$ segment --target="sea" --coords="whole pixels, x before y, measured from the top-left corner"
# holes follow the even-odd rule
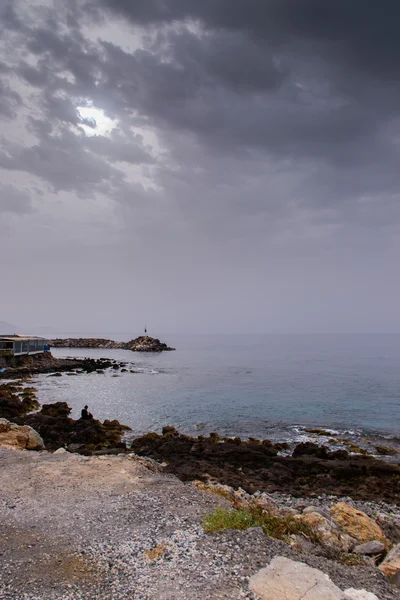
[[[78,418],[82,407],[87,404],[95,417],[101,420],[116,419],[132,428],[132,435],[137,436],[150,431],[160,432],[163,426],[172,425],[182,432],[192,435],[205,435],[213,431],[226,436],[296,442],[318,439],[323,435],[328,439],[346,437],[361,445],[371,443],[400,444],[400,335],[180,335],[158,336],[177,351],[158,354],[143,354],[122,350],[51,349],[55,357],[79,357],[108,358],[127,362],[128,373],[109,371],[103,375],[95,373],[73,377],[65,375],[59,379],[40,374],[35,380],[39,400],[43,403],[65,401],[72,407],[72,417]],[[131,339],[138,334],[80,334],[81,337],[103,337],[123,341]],[[314,429],[323,429],[326,433],[315,433]]]

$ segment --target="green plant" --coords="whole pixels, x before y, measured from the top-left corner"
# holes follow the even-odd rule
[[[230,510],[217,508],[214,512],[205,516],[203,523],[203,528],[207,533],[220,532],[229,529],[236,529],[243,530],[253,527],[261,527],[263,531],[267,536],[282,540],[293,534],[298,535],[302,535],[314,543],[320,542],[320,535],[309,525],[295,518],[292,514],[280,515],[265,512],[259,509],[239,510]]]
[[[228,529],[232,529],[245,530],[251,527],[255,527],[259,526],[259,522],[249,511],[243,510],[228,510],[220,508],[217,508],[214,512],[205,516],[203,523],[204,530],[208,533],[217,532],[221,532]]]

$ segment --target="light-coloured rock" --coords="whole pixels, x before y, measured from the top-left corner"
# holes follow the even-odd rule
[[[389,548],[391,544],[377,523],[361,511],[357,510],[343,502],[339,502],[331,508],[331,513],[332,517],[342,530],[361,544],[372,541],[381,541],[385,546],[385,548]]]
[[[303,514],[308,514],[317,513],[330,520],[330,516],[329,511],[323,508],[314,506],[308,506],[303,510]]]
[[[310,512],[310,513],[297,516],[296,518],[309,526],[319,535],[321,542],[340,551],[347,552],[351,551],[354,547],[356,543],[354,539],[347,534],[340,531],[339,529],[333,521],[327,519],[318,512]]]
[[[67,453],[67,450],[64,448],[61,447],[57,449],[54,453],[55,454],[60,455],[58,454],[63,454]]]
[[[368,542],[364,544],[358,545],[353,548],[353,552],[359,554],[370,556],[377,556],[385,552],[385,546],[381,541],[373,540],[375,541]]]
[[[248,510],[256,509],[269,514],[275,514],[279,512],[279,509],[277,505],[268,494],[264,493],[254,496],[249,494],[239,487],[237,490],[229,486],[218,483],[204,483],[204,482],[196,480],[192,482],[194,486],[203,491],[208,491],[224,498],[231,502],[235,509]]]
[[[288,541],[291,547],[299,552],[306,553],[311,553],[315,547],[314,544],[302,535],[293,534],[289,536]]]
[[[283,557],[278,556],[273,559],[268,567],[261,570],[250,579],[249,585],[251,590],[263,600],[346,600],[343,592],[330,580],[328,576],[319,570],[310,567],[300,562],[296,562]]]
[[[385,559],[378,567],[392,582],[398,586],[400,586],[400,544],[395,545]]]
[[[127,455],[129,459],[134,461],[138,463],[155,473],[163,472],[163,468],[160,463],[153,459],[146,457],[142,457],[134,453],[131,453]]]
[[[364,590],[357,590],[353,588],[349,588],[348,590],[345,590],[344,595],[345,593],[345,598],[351,600],[379,600],[379,598],[374,594],[363,589]]]
[[[42,439],[36,431],[27,425],[21,426],[12,423],[5,419],[0,419],[0,447],[11,449],[44,450],[44,444]]]

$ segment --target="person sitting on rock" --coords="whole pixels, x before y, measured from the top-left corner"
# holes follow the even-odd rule
[[[81,418],[82,420],[86,420],[93,419],[93,415],[88,411],[88,407],[87,404],[81,412]]]

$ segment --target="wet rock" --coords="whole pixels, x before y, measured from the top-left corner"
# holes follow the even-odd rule
[[[400,587],[400,544],[397,544],[389,553],[383,562],[379,566],[380,571],[386,575],[390,579],[392,583]]]
[[[335,522],[339,525],[342,530],[360,543],[364,543],[372,541],[379,541],[383,543],[386,548],[390,547],[390,543],[377,523],[370,518],[363,512],[355,509],[343,502],[339,502],[331,508],[331,514]]]
[[[375,449],[378,455],[395,455],[399,453],[399,450],[395,448],[385,446],[381,446],[377,445],[376,447],[375,445]]]
[[[360,554],[370,556],[377,556],[383,554],[385,551],[385,546],[382,542],[374,540],[357,546],[353,548],[353,553]]]
[[[69,417],[71,409],[64,401],[52,404],[43,405],[41,411],[25,417],[25,422],[36,430],[41,435],[48,450],[56,450],[61,447],[67,446],[70,451],[72,445],[76,444],[80,449],[75,451],[88,451],[92,452],[104,448],[125,448],[122,438],[123,433],[131,428],[121,424],[117,420],[101,422],[95,419],[81,420],[74,420]]]
[[[257,443],[238,439],[222,438],[214,439],[201,436],[195,438],[171,432],[164,435],[150,433],[132,441],[132,450],[138,454],[168,462],[168,471],[180,477],[183,481],[198,480],[208,482],[212,479],[234,488],[241,488],[248,492],[252,493],[258,490],[267,493],[279,491],[302,497],[321,494],[331,494],[337,496],[350,496],[356,499],[383,499],[397,502],[400,498],[400,470],[398,466],[361,456],[336,459],[328,456],[325,460],[308,454],[295,457],[289,456],[279,456],[277,450],[271,442]]]
[[[175,435],[180,435],[174,426],[164,426],[162,429],[162,435],[172,434]]]
[[[294,449],[293,453],[293,457],[297,457],[301,456],[308,455],[314,456],[318,458],[328,458],[328,448],[324,446],[320,446],[317,444],[309,442],[305,442],[297,445]]]
[[[341,590],[331,581],[329,577],[319,570],[308,566],[300,562],[296,562],[280,556],[274,558],[268,566],[251,577],[249,584],[250,589],[263,600],[344,600],[344,596]]]
[[[26,425],[21,426],[14,423],[12,423],[5,419],[0,419],[0,447],[9,449],[28,450],[44,450],[44,442],[38,433],[30,427]]]
[[[66,402],[57,402],[52,404],[46,404],[42,405],[41,411],[40,411],[42,415],[48,415],[57,417],[60,416],[67,416],[71,413],[71,409]]]

